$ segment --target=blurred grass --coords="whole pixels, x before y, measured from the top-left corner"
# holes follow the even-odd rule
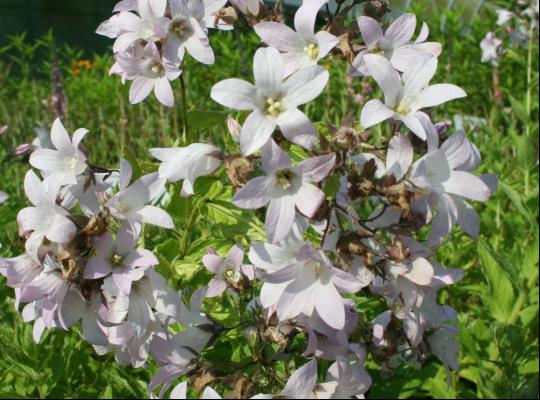
[[[436,255],[441,264],[465,269],[464,281],[442,293],[442,300],[458,309],[461,345],[461,369],[447,388],[444,369],[431,360],[422,371],[405,369],[388,382],[374,374],[374,388],[368,397],[410,396],[419,397],[534,398],[538,390],[538,40],[529,48],[514,48],[505,55],[500,71],[503,103],[494,102],[491,65],[481,64],[478,44],[486,32],[493,29],[495,16],[476,17],[470,29],[463,27],[461,11],[455,10],[427,20],[432,31],[431,38],[444,44],[435,82],[451,82],[465,89],[469,97],[435,110],[433,119],[452,118],[454,114],[484,118],[486,123],[472,127],[466,125],[467,133],[480,149],[483,157],[481,172],[494,172],[500,177],[501,187],[488,203],[474,205],[480,212],[482,226],[480,241],[473,241],[457,230]],[[0,397],[145,397],[145,386],[154,368],[137,370],[116,365],[112,356],[97,357],[89,346],[79,340],[76,332],[66,333],[58,331],[47,333],[39,346],[31,341],[31,326],[23,323],[13,307],[13,292],[0,282]],[[151,95],[143,104],[132,106],[127,102],[129,85],[122,86],[118,77],[107,76],[112,60],[109,55],[94,55],[92,68],[73,74],[72,63],[82,58],[82,52],[68,48],[56,48],[56,58],[64,79],[69,111],[64,122],[70,132],[78,126],[91,130],[85,141],[92,163],[112,167],[128,151],[143,159],[149,159],[148,149],[154,146],[170,146],[181,134],[181,117],[179,104],[172,110],[161,107]],[[9,124],[9,132],[0,137],[0,160],[17,144],[33,141],[33,128],[39,123],[50,127],[53,115],[41,104],[51,94],[50,71],[52,35],[36,42],[28,42],[22,37],[11,37],[11,45],[0,50],[0,125]],[[185,72],[188,85],[188,105],[199,110],[221,110],[208,96],[212,85],[222,79],[234,76],[251,79],[251,56],[259,41],[252,34],[216,32],[211,39],[217,60],[215,66],[205,66],[188,60]],[[0,255],[9,257],[21,251],[15,220],[16,212],[26,204],[21,184],[28,166],[22,162],[12,161],[0,164],[0,189],[10,193],[10,201],[0,206]],[[305,109],[311,118],[338,124],[349,111],[358,116],[361,107],[347,90],[345,69],[330,59],[331,82],[324,94]],[[197,133],[200,139],[222,144],[228,135],[225,125]],[[360,93],[361,80],[354,80],[351,87]],[[179,85],[175,82],[175,99],[180,100]]]

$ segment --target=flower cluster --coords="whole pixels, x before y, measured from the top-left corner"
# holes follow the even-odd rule
[[[513,7],[508,9],[501,8],[496,10],[497,16],[497,32],[488,32],[480,44],[482,52],[481,62],[491,62],[494,66],[498,66],[502,57],[506,51],[505,48],[509,48],[513,46],[524,46],[530,41],[535,39],[532,35],[532,30],[537,30],[539,22],[539,1],[518,0],[515,2],[511,2]]]
[[[445,123],[434,123],[429,109],[467,95],[460,87],[445,83],[429,84],[435,76],[442,45],[427,41],[429,32],[425,23],[415,40],[416,16],[406,13],[385,28],[375,19],[365,16],[358,17],[359,33],[338,25],[354,5],[333,16],[319,32],[315,21],[324,0],[305,0],[294,16],[294,30],[281,22],[279,6],[272,12],[259,1],[234,1],[229,8],[221,0],[122,0],[114,9],[115,14],[97,30],[114,39],[115,63],[111,71],[131,81],[130,101],[137,104],[152,91],[163,105],[174,105],[170,81],[179,77],[185,52],[206,65],[215,61],[207,36],[208,28],[232,29],[240,13],[266,46],[256,50],[253,62],[254,83],[232,77],[215,84],[209,94],[215,102],[239,112],[241,124],[231,116],[227,123],[236,145],[228,152],[208,143],[184,143],[184,147],[150,149],[152,156],[160,162],[153,173],[134,178],[130,163],[121,160],[119,173],[91,165],[82,141],[87,132],[81,128],[70,137],[58,119],[51,127],[51,146],[41,146],[32,153],[29,163],[41,173],[42,179],[32,170],[26,176],[25,191],[33,206],[21,210],[17,218],[27,251],[20,257],[0,261],[0,271],[16,291],[17,303],[27,303],[22,316],[33,321],[37,341],[46,327],[67,329],[81,320],[83,337],[101,354],[113,350],[118,361],[144,367],[150,355],[162,367],[147,387],[150,395],[164,397],[177,378],[184,377],[169,393],[170,398],[186,398],[191,384],[202,398],[222,398],[210,384],[235,388],[237,398],[362,398],[373,384],[364,364],[369,356],[388,374],[404,363],[422,365],[430,354],[439,358],[449,371],[457,369],[456,311],[438,301],[438,292],[463,278],[463,270],[440,267],[435,258],[437,248],[457,225],[474,238],[479,233],[479,219],[470,201],[487,201],[498,184],[494,175],[474,175],[481,161],[479,151],[462,130],[449,134]],[[249,250],[234,242],[225,259],[212,247],[200,260],[211,277],[205,287],[189,288],[190,300],[174,290],[155,268],[161,261],[144,246],[143,225],[174,229],[172,216],[156,205],[180,180],[182,196],[195,195],[195,179],[216,173],[224,157],[235,193],[230,206],[250,210],[265,209],[265,240],[249,243]],[[247,320],[239,322],[254,359],[263,369],[273,361],[303,358],[283,387],[274,384],[270,395],[256,381],[248,385],[239,378],[245,371],[238,371],[229,379],[204,355],[223,328],[200,310],[220,297],[233,300]],[[361,76],[380,87],[381,95],[370,89],[362,109],[343,110],[358,117],[326,130],[310,120],[301,107],[319,97],[329,86],[331,71],[318,64],[329,55],[342,61],[352,77]],[[370,321],[357,299],[373,299],[380,305]],[[290,350],[293,338],[303,336],[301,355]],[[382,137],[376,146],[368,143],[375,127]],[[269,357],[264,354],[265,341],[276,347]],[[250,173],[239,173],[231,160]],[[318,370],[328,364],[324,376]]]

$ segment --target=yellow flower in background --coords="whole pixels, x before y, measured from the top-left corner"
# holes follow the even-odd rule
[[[71,68],[72,72],[73,75],[78,76],[81,74],[82,70],[88,70],[94,67],[94,63],[90,62],[92,61],[85,59],[81,59],[83,60],[74,61]]]

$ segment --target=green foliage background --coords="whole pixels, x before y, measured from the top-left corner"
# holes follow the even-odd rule
[[[430,18],[431,38],[444,44],[435,81],[455,83],[465,89],[469,96],[436,110],[435,115],[446,119],[456,114],[484,118],[486,123],[466,124],[468,136],[478,145],[483,157],[481,172],[495,172],[500,178],[500,189],[487,204],[474,204],[481,214],[481,239],[475,242],[457,230],[436,255],[442,265],[465,269],[465,280],[443,292],[440,299],[458,309],[460,333],[460,371],[449,378],[436,359],[429,359],[422,370],[404,366],[390,379],[382,378],[373,364],[368,364],[375,383],[367,397],[492,398],[538,398],[538,41],[525,48],[513,48],[505,54],[500,70],[503,104],[493,101],[492,66],[480,63],[479,41],[495,24],[495,16],[489,13],[473,19],[471,27],[464,26],[459,9]],[[115,364],[113,356],[97,357],[90,346],[80,340],[76,329],[67,334],[58,330],[47,333],[38,346],[32,342],[31,325],[23,323],[13,304],[13,292],[0,281],[0,397],[79,398],[123,398],[146,397],[146,384],[157,370],[155,365],[139,370]],[[87,127],[91,132],[85,141],[94,164],[116,166],[120,156],[137,162],[140,172],[153,169],[147,148],[172,145],[182,132],[180,107],[169,110],[159,106],[153,97],[137,107],[127,104],[128,88],[107,73],[113,59],[108,55],[94,55],[92,68],[73,75],[72,63],[82,57],[82,52],[71,48],[54,49],[65,83],[70,109],[64,122],[70,131],[77,127]],[[178,226],[173,235],[157,230],[146,231],[147,247],[155,247],[161,260],[160,269],[178,289],[206,283],[208,279],[198,260],[209,245],[224,253],[235,241],[259,240],[263,232],[258,215],[232,208],[226,204],[232,194],[230,188],[223,187],[224,170],[215,178],[199,180],[195,197],[183,201],[176,192],[168,208]],[[10,38],[10,44],[0,50],[0,124],[9,124],[9,132],[0,137],[0,159],[4,159],[15,145],[33,140],[35,124],[51,125],[52,115],[41,103],[51,94],[50,63],[53,41],[51,35],[35,42],[20,36]],[[207,95],[216,81],[233,76],[251,78],[250,56],[259,42],[252,34],[216,32],[211,39],[216,55],[216,66],[209,67],[189,61],[185,70],[191,110],[221,110]],[[0,188],[10,194],[9,202],[0,206],[0,256],[13,256],[22,251],[14,216],[26,203],[21,184],[28,165],[18,160],[0,163]],[[329,60],[332,80],[324,94],[305,109],[314,121],[324,120],[339,124],[347,112],[359,113],[360,107],[347,91],[344,68],[336,60]],[[233,370],[252,358],[239,329],[228,329],[227,340],[218,340],[205,356]],[[189,117],[198,137],[230,148],[232,143],[224,123],[224,114],[191,112]],[[233,298],[222,303],[209,303],[206,311],[226,328],[242,317],[234,314]],[[379,303],[359,302],[367,321],[377,313]],[[274,367],[277,382],[285,366],[277,363]],[[360,92],[361,80],[351,86]],[[176,99],[180,99],[179,85],[175,85]]]

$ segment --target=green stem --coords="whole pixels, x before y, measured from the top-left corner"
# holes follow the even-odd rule
[[[526,290],[522,290],[516,302],[512,312],[508,321],[508,324],[513,325],[517,320],[522,309],[526,302],[528,292],[535,286],[538,279],[539,273],[537,269],[530,277],[528,281],[527,280]]]
[[[189,143],[189,128],[187,116],[187,105],[186,86],[184,78],[184,74],[183,72],[180,76],[181,89],[182,97],[182,101],[183,123],[183,142],[186,147]]]
[[[188,221],[181,240],[180,249],[180,259],[183,259],[186,255],[188,251],[189,241],[194,225],[198,217],[199,213],[199,207],[195,207],[192,211]]]
[[[534,27],[532,23],[530,24],[529,35],[528,57],[527,60],[527,85],[526,102],[526,106],[527,116],[530,117],[532,101],[532,90],[531,86],[532,74],[532,65],[533,45],[533,41]],[[530,133],[530,124],[528,123],[526,127],[526,136],[528,137]]]

